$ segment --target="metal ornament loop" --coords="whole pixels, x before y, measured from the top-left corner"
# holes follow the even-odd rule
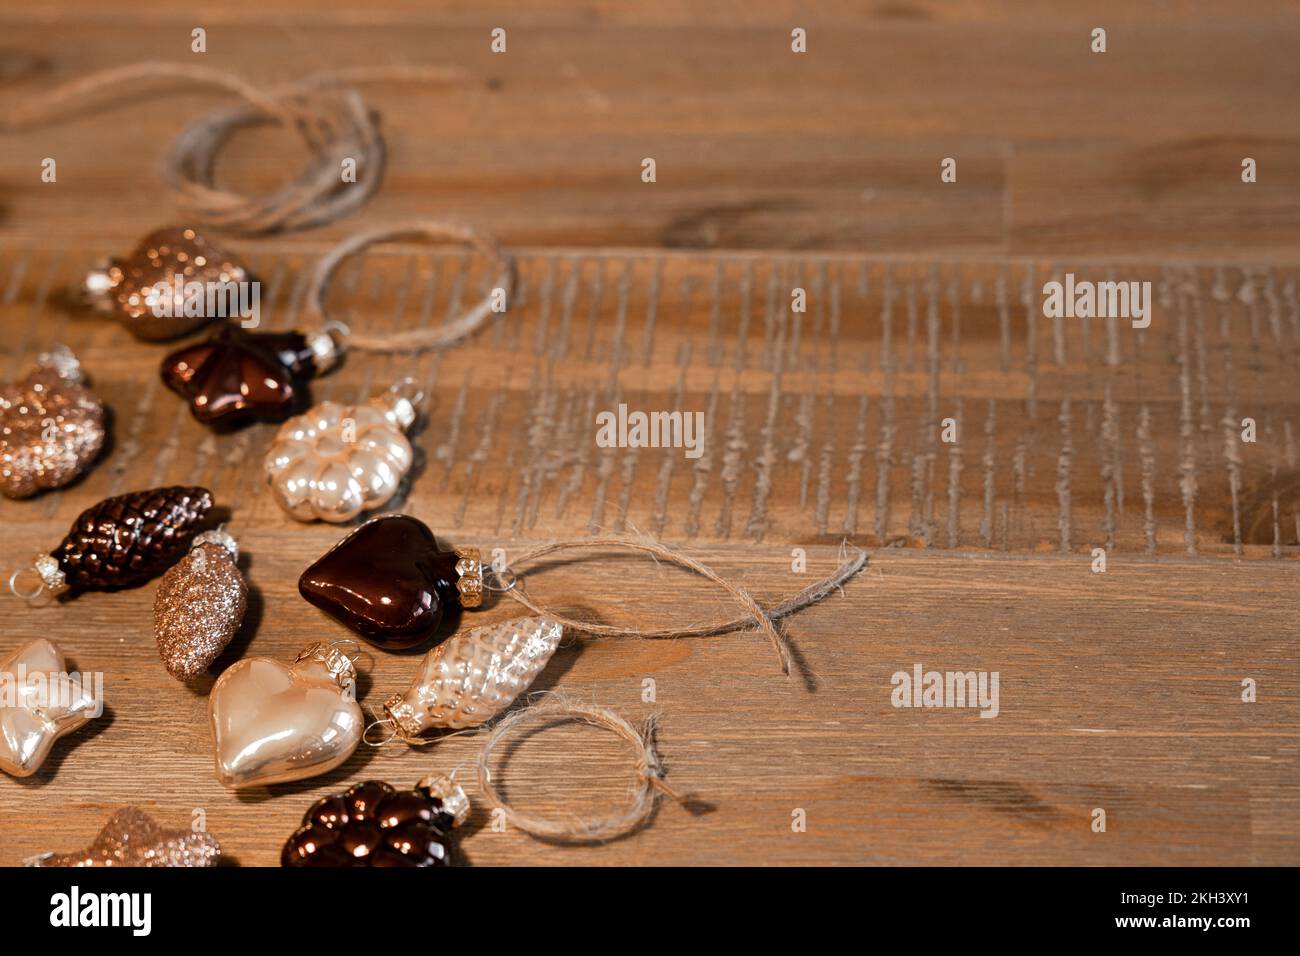
[[[363,732],[362,739],[368,746],[378,748],[383,746],[397,738],[398,734],[396,728],[391,720],[386,719],[376,719],[367,725]],[[389,735],[376,741],[371,739],[371,732],[375,727],[386,726],[389,730]]]
[[[483,588],[494,593],[507,593],[520,586],[521,578],[509,569],[499,570],[490,566],[483,578]]]
[[[39,577],[39,573],[33,568],[21,568],[13,572],[9,578],[9,588],[15,596],[34,604],[47,589],[44,580],[40,581],[33,590],[25,592],[20,590],[17,585],[17,580],[21,575],[30,573]]]
[[[349,663],[355,665],[355,663],[364,649],[358,640],[345,638],[334,641],[329,644],[330,649],[345,646],[355,647],[356,651],[352,655],[343,654]]]

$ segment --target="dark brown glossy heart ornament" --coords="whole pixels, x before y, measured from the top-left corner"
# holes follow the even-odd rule
[[[337,353],[327,333],[309,336],[298,332],[268,333],[251,332],[233,325],[226,325],[207,341],[177,350],[162,360],[161,373],[164,384],[188,400],[193,416],[203,424],[218,427],[233,427],[251,419],[272,420],[282,419],[295,410],[305,392],[307,380],[326,369]]]
[[[383,650],[401,650],[417,646],[435,633],[448,606],[475,607],[481,602],[482,572],[477,549],[440,550],[432,531],[418,519],[403,515],[389,515],[367,521],[306,570],[299,579],[299,590],[304,598]]]

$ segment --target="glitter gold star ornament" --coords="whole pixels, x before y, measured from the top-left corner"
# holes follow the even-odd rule
[[[43,490],[61,487],[76,479],[99,455],[105,439],[104,407],[98,397],[86,387],[78,360],[65,346],[58,346],[39,357],[37,367],[24,379],[0,389],[0,493],[11,498],[27,498]]]
[[[239,629],[247,607],[247,586],[237,566],[238,545],[229,533],[219,530],[204,532],[196,537],[189,553],[163,575],[156,594],[154,608],[155,633],[161,659],[170,675],[179,681],[188,681],[205,672],[224,650]]]
[[[248,273],[238,261],[190,228],[165,227],[147,235],[125,260],[114,259],[89,273],[85,282],[85,295],[95,309],[116,319],[141,340],[160,341],[182,337],[219,316],[208,313],[206,294],[203,309],[187,308],[186,286],[230,283],[230,289],[248,281]]]
[[[58,646],[46,639],[36,639],[23,646],[0,663],[0,770],[17,777],[28,777],[39,769],[58,739],[77,730],[102,713],[102,682],[97,686],[87,682],[86,675],[68,673],[64,654]]]
[[[52,867],[209,867],[218,865],[220,855],[220,843],[207,832],[188,829],[167,830],[157,824],[148,814],[135,806],[116,811],[89,847],[74,852],[44,854],[26,861],[29,866]]]

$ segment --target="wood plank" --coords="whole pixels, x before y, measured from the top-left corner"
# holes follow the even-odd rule
[[[669,782],[693,799],[661,807],[649,829],[605,847],[561,848],[495,828],[480,805],[463,841],[472,863],[1296,864],[1300,861],[1299,684],[1293,591],[1300,536],[1296,378],[1300,363],[1296,188],[1300,162],[1293,132],[1300,12],[1293,3],[1042,4],[1013,0],[795,3],[451,3],[234,0],[202,15],[211,50],[201,62],[271,83],[328,68],[391,62],[459,65],[470,78],[455,89],[368,86],[392,152],[383,187],[361,214],[307,234],[231,242],[262,281],[266,327],[301,327],[307,278],[320,252],[354,229],[417,216],[455,216],[495,232],[518,256],[522,284],[510,311],[462,347],[417,359],[356,356],[312,386],[314,397],[356,401],[409,374],[430,394],[415,478],[393,505],[425,519],[447,542],[507,550],[603,528],[640,531],[682,547],[774,602],[834,568],[843,541],[871,551],[867,572],[787,625],[800,668],[787,682],[763,639],[750,631],[683,641],[568,640],[537,685],[641,717],[657,709]],[[65,492],[0,505],[0,569],[55,543],[82,508],[105,496],[172,481],[210,485],[242,545],[253,598],[247,624],[216,669],[250,653],[291,660],[307,642],[347,635],[296,595],[296,576],[345,532],[288,520],[262,487],[260,464],[272,427],[209,435],[156,379],[163,349],[69,307],[70,292],[91,264],[179,214],[156,176],[158,157],[190,121],[224,103],[210,94],[176,92],[4,137],[0,158],[0,380],[20,374],[54,341],[72,343],[113,413],[112,442],[96,469]],[[200,809],[235,863],[268,866],[310,802],[366,777],[407,784],[433,770],[469,772],[481,737],[451,737],[428,749],[363,748],[335,774],[237,797],[213,778],[205,713],[211,678],[188,690],[165,676],[151,638],[152,585],[31,610],[10,597],[0,655],[34,636],[55,636],[83,669],[104,673],[109,711],[25,782],[0,777],[0,865],[85,844],[114,809],[134,802],[181,826]],[[194,10],[148,0],[127,9],[77,0],[0,11],[0,107],[101,68],[152,58],[187,60]],[[481,263],[454,252],[395,245],[346,265],[332,299],[337,312],[367,331],[442,323],[485,280]],[[707,584],[648,562],[599,555],[532,570],[529,591],[572,613],[612,622],[687,621],[735,613]],[[521,740],[494,769],[512,801],[544,811],[602,812],[628,796],[628,756],[608,734],[559,726]],[[1066,274],[1153,282],[1153,325],[1043,318],[1041,284]],[[594,416],[618,406],[705,412],[705,454],[597,447]],[[965,709],[893,707],[893,676],[922,669],[999,672],[998,717]],[[241,134],[221,160],[221,181],[249,190],[270,189],[303,159],[281,132]],[[368,707],[410,681],[419,655],[366,654],[359,691]],[[809,26],[809,54],[789,53],[791,26]],[[489,53],[487,31],[508,26],[509,54]],[[959,158],[958,184],[938,183],[941,157]],[[1109,29],[1108,54],[1086,52],[1094,25]],[[1259,183],[1239,183],[1243,155],[1259,160]],[[59,183],[38,182],[43,157],[58,157]],[[499,604],[467,618],[477,624],[517,613]],[[646,155],[658,158],[658,183],[638,179]],[[1256,419],[1257,442],[1241,442],[1242,418]],[[807,291],[807,312],[791,312],[793,288]],[[1257,681],[1258,703],[1241,701],[1244,679]]]
[[[1080,22],[1004,12],[980,24],[930,5],[868,8],[866,19],[833,7],[808,54],[790,53],[787,30],[773,21],[722,18],[700,22],[625,22],[619,15],[514,21],[506,55],[487,50],[493,19],[355,18],[347,9],[317,19],[286,14],[261,30],[218,18],[202,60],[188,51],[190,21],[60,16],[7,14],[8,59],[1,90],[12,103],[99,68],[152,58],[203,64],[271,82],[334,67],[403,63],[459,66],[468,79],[448,89],[388,83],[367,87],[392,149],[384,186],[366,210],[367,221],[447,214],[474,222],[512,245],[828,249],[873,252],[1007,252],[1047,255],[1129,254],[1151,248],[1241,259],[1257,255],[1294,262],[1295,188],[1300,161],[1288,124],[1294,109],[1296,20],[1284,14],[1226,21],[1209,17],[1172,27],[1163,13],[1117,15],[1109,52],[1094,56]],[[178,90],[7,137],[0,167],[8,229],[28,242],[58,242],[80,234],[83,209],[102,209],[96,237],[128,242],[178,211],[156,178],[160,154],[190,122],[224,102],[211,94]],[[296,142],[280,130],[240,135],[221,158],[222,181],[255,194],[281,184],[302,161]],[[1238,178],[1244,155],[1259,160],[1259,182],[1245,186]],[[959,159],[958,183],[939,183],[942,158]],[[44,157],[60,161],[58,184],[39,182]],[[649,155],[659,163],[657,183],[641,183],[641,160]],[[353,225],[336,222],[317,237],[342,236]]]
[[[815,677],[815,690],[781,678],[766,644],[754,633],[672,642],[579,641],[562,650],[541,683],[637,717],[657,708],[663,718],[661,747],[672,784],[714,809],[699,815],[668,804],[641,835],[601,848],[549,847],[476,815],[464,844],[474,863],[904,863],[1058,864],[1295,863],[1300,856],[1296,673],[1289,567],[1135,560],[1094,576],[1081,561],[1051,557],[953,556],[874,552],[870,571],[832,600],[791,622],[790,634]],[[236,796],[221,789],[210,772],[203,685],[191,692],[170,680],[156,660],[148,625],[152,586],[13,617],[10,642],[58,631],[83,669],[104,669],[110,713],[94,732],[80,734],[28,782],[0,781],[0,862],[83,844],[116,805],[142,802],[179,824],[199,808],[232,856],[242,864],[274,864],[279,843],[313,799],[367,777],[409,782],[432,770],[468,772],[481,741],[459,736],[422,750],[362,747],[347,765],[319,780],[273,787],[269,796]],[[628,758],[611,736],[558,727],[524,739],[498,771],[511,801],[547,812],[605,812],[627,798]],[[237,530],[249,553],[257,623],[229,653],[291,658],[305,641],[345,632],[300,605],[293,576],[332,539],[328,528],[286,530],[239,521]],[[705,584],[613,558],[581,568],[547,568],[532,579],[533,594],[620,621],[729,613]],[[999,715],[985,720],[972,711],[891,707],[891,674],[918,664],[941,670],[998,670],[1001,682]],[[780,547],[715,546],[696,553],[769,600],[802,586]],[[364,661],[363,699],[371,703],[408,682],[416,660],[382,653]],[[44,541],[41,530],[7,534],[7,547],[24,554]],[[812,548],[807,574],[827,573],[835,564],[835,549]],[[1258,680],[1258,704],[1239,701],[1242,677]],[[1107,811],[1106,833],[1091,832],[1092,810]],[[791,832],[792,812],[806,810],[807,832]],[[474,620],[500,619],[514,612],[508,607],[480,612]],[[655,681],[655,707],[640,700],[646,678]],[[457,534],[459,544],[494,541]]]

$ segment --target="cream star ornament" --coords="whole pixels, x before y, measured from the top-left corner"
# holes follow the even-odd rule
[[[59,738],[80,728],[91,719],[102,715],[102,685],[88,682],[84,675],[68,673],[64,653],[48,639],[36,639],[20,648],[0,664],[0,770],[17,777],[28,777],[38,770]]]

